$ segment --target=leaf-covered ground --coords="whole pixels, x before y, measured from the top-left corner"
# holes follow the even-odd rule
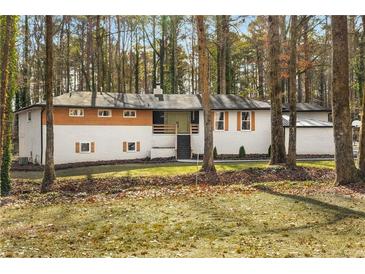
[[[103,165],[95,166],[77,167],[69,169],[56,170],[56,174],[59,179],[69,179],[98,178],[112,178],[130,176],[128,177],[139,176],[160,176],[179,175],[195,173],[200,167],[195,164],[178,162],[168,163],[147,163],[116,164],[114,165]],[[216,165],[218,171],[233,171],[251,168],[265,168],[269,165],[267,161],[248,161],[244,162],[218,163]],[[40,180],[43,175],[43,171],[12,171],[12,177],[18,179],[31,179]],[[299,161],[297,165],[307,167],[334,168],[334,161],[322,161]]]
[[[300,168],[295,173],[277,167],[276,169],[253,169],[220,173],[217,185],[206,184],[203,177],[198,177],[198,185],[194,180],[194,175],[182,175],[166,178],[148,178],[142,177],[109,179],[105,181],[101,179],[65,180],[58,182],[53,192],[43,195],[38,193],[39,182],[18,182],[14,187],[14,195],[1,199],[0,214],[0,257],[7,257],[365,257],[365,188],[362,184],[345,187],[333,187],[333,171],[328,169]]]

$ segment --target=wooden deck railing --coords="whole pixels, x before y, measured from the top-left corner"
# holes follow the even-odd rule
[[[154,124],[153,127],[153,134],[176,134],[177,132],[177,125],[169,124]]]
[[[199,134],[199,124],[190,124],[190,134]]]

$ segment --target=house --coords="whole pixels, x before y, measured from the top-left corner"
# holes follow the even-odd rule
[[[91,92],[73,92],[54,97],[54,156],[55,164],[107,160],[126,160],[131,159],[175,157],[180,160],[190,158],[194,154],[203,154],[204,146],[204,121],[201,95],[173,94],[140,94],[98,93],[94,98]],[[247,154],[267,154],[270,144],[270,105],[266,102],[248,99],[235,95],[211,95],[211,102],[214,127],[213,138],[218,154],[237,155],[240,147],[244,146]],[[332,131],[332,123],[324,120],[330,112],[315,105],[307,105],[312,111],[298,109],[298,125],[299,129],[298,146],[300,154],[334,154]],[[38,103],[22,109],[17,112],[19,124],[19,157],[27,157],[31,162],[45,164],[46,130],[45,103]],[[324,130],[328,135],[324,141],[323,134]],[[329,145],[323,146],[326,141]],[[282,119],[287,119],[285,114]],[[310,146],[306,145],[310,140]]]

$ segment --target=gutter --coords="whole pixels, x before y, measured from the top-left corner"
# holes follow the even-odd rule
[[[41,136],[41,153],[40,157],[41,161],[40,163],[42,166],[43,162],[43,129],[42,120],[44,109],[44,107],[42,107],[41,110],[40,120]]]

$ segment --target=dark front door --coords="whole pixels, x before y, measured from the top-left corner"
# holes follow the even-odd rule
[[[177,135],[177,159],[190,159],[191,157],[191,148],[190,139],[190,135]]]

